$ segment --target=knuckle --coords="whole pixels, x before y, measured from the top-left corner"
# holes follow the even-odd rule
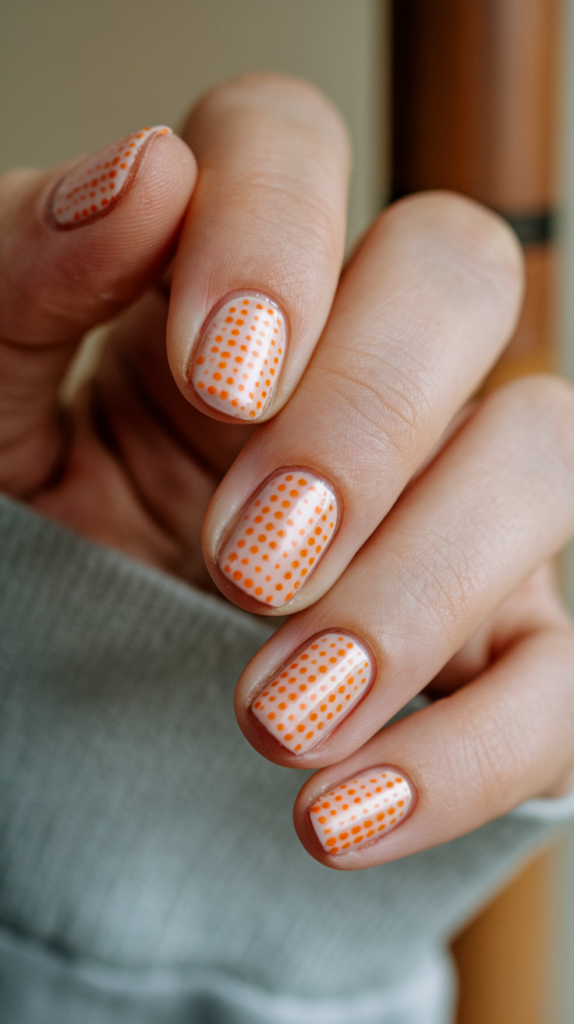
[[[417,621],[421,636],[428,634],[429,639],[440,637],[440,643],[458,636],[462,622],[468,620],[475,605],[477,596],[484,584],[489,572],[489,560],[481,553],[479,541],[473,546],[454,536],[450,537],[442,533],[431,533],[427,530],[423,539],[419,534],[419,546],[413,548],[401,562],[401,584],[407,595],[408,602],[414,606],[413,617]]]
[[[268,230],[271,223],[276,241],[291,245],[294,267],[300,268],[302,259],[307,255],[309,260],[309,272],[313,273],[318,255],[322,258],[342,251],[343,241],[342,222],[334,213],[332,205],[317,181],[310,178],[303,183],[296,173],[291,174],[288,169],[280,168],[275,171],[266,170],[264,175],[258,174],[238,192],[237,200],[249,210],[260,226]]]
[[[487,707],[479,708],[474,701],[461,715],[461,703],[455,696],[447,699],[452,702],[455,728],[456,744],[451,742],[445,752],[453,777],[457,778],[460,791],[465,792],[477,809],[482,808],[489,818],[491,808],[500,806],[500,793],[511,793],[510,780],[520,777],[524,766],[524,737],[520,735],[520,729],[510,726],[504,730],[504,743],[501,743],[500,717],[492,715]]]
[[[497,214],[473,200],[455,193],[437,191],[417,194],[402,200],[395,205],[396,212],[409,221],[414,219],[415,223],[431,233],[435,244],[437,239],[459,257],[463,256],[472,264],[484,264],[486,268],[496,274],[502,270],[514,275],[521,275],[523,266],[522,250],[514,233],[507,223]]]
[[[470,299],[488,308],[493,306],[499,317],[502,313],[507,333],[512,328],[519,308],[524,286],[524,271],[522,250],[514,233],[501,217],[470,199],[450,192],[429,192],[410,196],[399,201],[384,215],[392,226],[408,237],[414,239],[419,257],[424,261],[425,271],[432,280],[441,281],[449,290],[450,302],[460,297],[467,305]]]
[[[292,324],[305,325],[313,310],[310,298],[317,288],[323,289],[325,268],[342,259],[344,243],[343,222],[320,196],[316,196],[311,188],[295,193],[292,180],[280,171],[276,174],[258,175],[238,183],[226,183],[218,189],[219,208],[224,205],[226,230],[232,223],[241,239],[243,259],[260,272],[275,292],[288,305]],[[222,243],[228,245],[228,235]]]
[[[348,159],[350,152],[349,134],[342,116],[326,96],[314,85],[298,79],[276,73],[260,71],[245,74],[218,85],[201,98],[191,111],[185,124],[184,133],[193,133],[198,123],[203,123],[206,118],[210,121],[245,114],[254,116],[266,121],[272,120],[280,130],[280,122],[290,122],[293,127],[310,130],[315,136],[323,138],[342,155]]]
[[[320,386],[325,388],[325,400],[331,404],[335,398],[343,422],[353,425],[349,435],[355,446],[363,445],[371,460],[382,455],[387,459],[396,456],[401,463],[419,446],[429,412],[429,400],[426,387],[407,372],[402,373],[395,364],[372,351],[361,353],[351,347],[346,354],[341,350],[339,366],[323,366]]]
[[[501,388],[493,397],[502,407],[512,423],[532,439],[546,465],[550,468],[559,463],[561,475],[565,470],[568,479],[574,478],[574,386],[565,379],[557,376],[540,374],[524,377]]]
[[[268,73],[253,73],[220,85],[201,99],[188,118],[184,135],[199,159],[204,187],[212,205],[225,211],[226,224],[233,220],[246,238],[245,248],[255,260],[266,258],[260,241],[271,235],[282,282],[297,286],[290,278],[295,273],[301,281],[301,292],[308,296],[310,284],[322,270],[326,261],[341,260],[344,246],[344,212],[350,161],[346,130],[339,115],[319,91],[303,82]]]

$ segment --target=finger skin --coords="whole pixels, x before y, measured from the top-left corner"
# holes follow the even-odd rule
[[[573,768],[572,742],[574,737],[574,633],[565,627],[544,628],[520,641],[495,664],[470,685],[386,729],[348,759],[318,773],[301,790],[295,806],[295,827],[303,844],[311,855],[327,866],[342,870],[357,870],[388,862],[454,839],[507,812],[529,798],[543,796],[554,791],[559,780]],[[330,857],[322,848],[310,824],[309,809],[324,793],[346,779],[379,764],[391,765],[411,780],[416,792],[416,804],[409,818],[390,834],[355,851]]]
[[[499,606],[548,557],[561,548],[574,529],[574,390],[564,381],[544,377],[523,379],[492,395],[401,500],[337,584],[321,601],[284,625],[248,665],[237,690],[236,709],[241,728],[255,747],[276,763],[305,767],[337,763],[363,744],[414,696],[422,691]],[[352,632],[368,644],[376,659],[377,676],[370,692],[348,718],[314,748],[298,758],[257,725],[248,708],[259,688],[309,638],[328,628]]]
[[[218,472],[198,455],[188,437],[189,430],[200,425],[188,422],[194,417],[206,420],[186,403],[175,385],[167,364],[165,353],[166,297],[157,289],[152,289],[113,323],[94,381],[100,423],[105,423],[105,433],[146,507],[177,543],[172,558],[161,565],[166,571],[189,580],[202,589],[214,589],[205,567],[200,544],[201,526],[209,500],[217,484]],[[156,390],[150,394],[147,385],[152,378]]]
[[[200,176],[179,245],[174,271],[167,344],[168,356],[175,380],[187,400],[206,415],[232,424],[236,418],[206,403],[192,384],[194,353],[212,311],[226,296],[256,293],[277,303],[286,318],[287,351],[270,400],[258,417],[262,420],[272,417],[291,395],[303,372],[327,318],[340,273],[344,246],[347,191],[350,161],[347,133],[338,114],[316,89],[297,80],[269,74],[253,74],[229,82],[212,91],[191,113],[183,133],[198,159]]]
[[[50,205],[55,186],[71,167],[67,165],[50,172],[13,172],[0,180],[0,336],[15,344],[43,346],[67,341],[94,324],[110,317],[142,291],[153,280],[169,256],[195,181],[196,165],[188,146],[175,136],[167,134],[150,139],[145,148],[142,161],[132,187],[121,202],[106,216],[71,231],[60,231],[50,217]]]
[[[80,336],[91,326],[111,317],[141,293],[161,271],[171,254],[195,182],[196,168],[190,149],[178,138],[168,134],[152,138],[143,147],[132,186],[107,215],[71,230],[61,230],[51,216],[51,200],[58,183],[74,164],[46,173],[16,171],[0,180],[0,485],[13,494],[25,496],[48,477],[61,450],[61,433],[55,402],[60,381]]]
[[[316,601],[331,587],[392,506],[497,356],[513,328],[520,301],[522,285],[521,257],[514,239],[502,221],[475,204],[454,195],[430,193],[401,202],[381,216],[346,270],[326,329],[305,376],[286,407],[248,442],[214,496],[204,526],[204,554],[213,579],[229,600],[252,612],[272,614],[294,613]],[[266,607],[230,580],[219,560],[240,513],[265,479],[289,466],[304,468],[328,482],[340,496],[340,529],[306,581],[285,607]]]
[[[230,424],[208,419],[187,401],[176,386],[167,361],[165,343],[169,301],[163,289],[155,288],[147,292],[114,321],[105,350],[104,363],[115,362],[120,364],[122,374],[129,378],[146,404],[153,408],[158,419],[188,447],[195,457],[206,469],[216,484],[230,467],[239,452],[256,428],[252,425],[244,423]],[[123,418],[123,411],[115,402],[109,402],[107,411],[108,419]],[[185,502],[185,495],[182,491],[180,498]]]

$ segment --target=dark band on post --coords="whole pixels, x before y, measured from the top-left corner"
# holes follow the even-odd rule
[[[556,230],[556,217],[554,213],[548,210],[535,213],[511,214],[498,210],[500,214],[513,229],[524,247],[537,245],[550,244],[555,240]]]
[[[495,210],[512,227],[523,247],[528,247],[538,245],[550,244],[554,242],[556,237],[556,224],[557,220],[555,212],[550,210],[545,210],[529,213],[510,213],[500,209]],[[391,197],[390,202],[394,202],[412,193],[397,191]]]

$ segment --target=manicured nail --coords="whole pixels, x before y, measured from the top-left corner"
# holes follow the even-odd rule
[[[324,850],[332,855],[352,849],[355,850],[393,831],[407,814],[413,798],[411,787],[402,775],[394,767],[384,766],[372,769],[324,794],[310,810],[311,823]]]
[[[306,646],[263,689],[251,705],[252,713],[280,743],[296,754],[305,753],[331,731],[365,695],[374,675],[374,665],[372,657],[357,639],[340,632],[327,632]]]
[[[253,291],[226,297],[212,313],[192,359],[191,380],[195,389],[205,403],[220,411],[243,420],[255,420],[262,415],[269,401],[280,372],[286,349],[286,323],[284,315],[277,305],[266,297]]]
[[[316,566],[332,537],[337,524],[337,501],[333,490],[324,480],[306,471],[284,470],[267,482],[242,514],[238,525],[222,552],[220,563],[222,570],[235,585],[261,602],[275,608],[283,605],[291,599]]]
[[[93,155],[73,170],[61,181],[52,198],[52,216],[58,225],[64,227],[75,227],[95,219],[109,211],[127,191],[137,171],[137,158],[146,142],[153,136],[171,133],[171,129],[163,125],[148,128],[122,139]]]

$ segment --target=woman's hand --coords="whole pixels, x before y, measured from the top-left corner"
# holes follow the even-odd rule
[[[294,390],[325,324],[337,284],[343,255],[349,154],[345,130],[336,112],[311,86],[273,76],[253,75],[216,89],[192,111],[181,140],[163,129],[139,133],[101,153],[50,173],[14,172],[0,180],[0,488],[89,537],[204,587],[211,584],[201,552],[201,525],[210,498],[222,476],[252,432],[251,420],[271,417]],[[282,372],[264,377],[276,383],[275,391],[241,419],[213,411],[189,383],[190,350],[204,321],[209,328],[213,310],[230,292],[250,299],[281,315],[283,337],[289,322],[288,352],[281,351]],[[58,398],[61,383],[80,337],[90,328],[114,316],[97,374],[64,411]],[[168,345],[174,377],[166,361],[167,290],[164,277],[180,236]]]
[[[463,834],[531,797],[562,791],[574,769],[574,637],[544,562],[563,545],[574,527],[574,394],[568,384],[553,378],[524,378],[464,411],[464,405],[508,339],[519,309],[522,286],[521,255],[508,229],[492,215],[457,197],[428,194],[399,203],[380,218],[346,269],[329,320],[306,375],[287,407],[246,445],[214,497],[203,532],[215,579],[239,605],[255,607],[245,572],[256,581],[257,562],[266,552],[285,591],[293,566],[313,566],[313,574],[286,607],[298,611],[252,660],[239,683],[236,705],[239,723],[252,744],[271,760],[284,765],[322,768],[303,788],[295,808],[296,828],[308,851],[330,866],[351,870],[394,859]],[[302,532],[297,517],[307,478],[319,495],[327,482],[333,532],[317,533],[313,508]],[[278,473],[300,492],[284,513],[294,526],[272,553],[264,534],[276,537],[275,511],[284,504]],[[414,695],[429,689],[445,698],[379,732]],[[269,477],[259,505],[250,506],[250,495]]]
[[[296,808],[296,827],[309,852],[330,866],[352,869],[390,860],[461,834],[532,796],[561,791],[574,768],[573,635],[544,564],[574,529],[574,396],[568,384],[547,377],[519,381],[471,408],[466,404],[511,335],[522,296],[521,256],[511,233],[494,215],[459,197],[431,193],[401,202],[382,215],[352,257],[338,286],[343,244],[348,147],[338,117],[312,89],[286,80],[256,75],[216,90],[192,113],[183,136],[198,160],[199,178],[189,148],[170,134],[146,139],[120,200],[71,224],[75,192],[56,176],[13,176],[3,182],[1,357],[0,478],[4,489],[95,539],[205,586],[198,531],[209,502],[202,545],[210,572],[223,593],[242,608],[272,615],[296,612],[250,663],[238,686],[237,713],[242,728],[256,748],[277,764],[322,769],[302,789]],[[98,373],[62,416],[55,397],[75,341],[84,330],[124,309],[112,325]],[[379,732],[412,696],[428,688],[442,700]],[[180,233],[173,274],[165,359],[167,301],[163,275]]]

